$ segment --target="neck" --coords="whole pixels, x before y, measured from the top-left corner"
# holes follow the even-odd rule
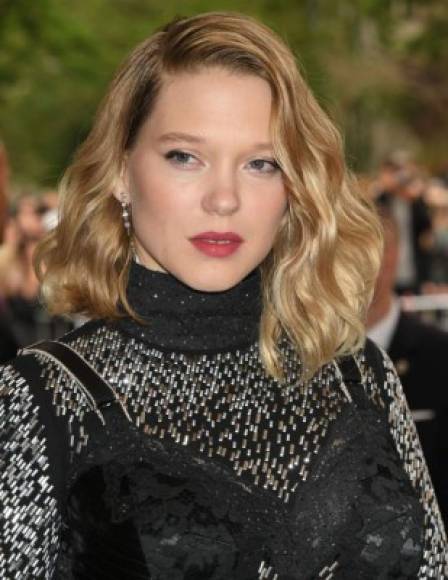
[[[257,341],[262,307],[261,290],[261,278],[259,268],[255,269],[231,289],[220,292],[208,292],[198,291],[187,286],[169,273],[155,271],[133,262],[130,269],[127,297],[130,304],[140,317],[144,319],[145,324],[140,324],[129,318],[123,319],[117,323],[121,329],[152,346],[162,350],[193,353],[223,352],[245,348]]]

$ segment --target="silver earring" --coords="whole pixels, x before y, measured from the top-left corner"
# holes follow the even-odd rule
[[[123,223],[129,237],[131,237],[131,231],[130,210],[130,203],[127,202],[123,200],[121,200],[122,211],[122,215]]]

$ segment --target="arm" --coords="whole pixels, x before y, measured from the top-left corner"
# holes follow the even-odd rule
[[[424,512],[424,551],[418,578],[437,578],[448,577],[448,551],[446,535],[434,491],[421,448],[416,429],[400,382],[394,367],[386,353],[369,342],[367,346],[367,360],[363,357],[360,362],[366,380],[365,385],[367,393],[371,399],[385,407],[390,431],[397,451],[403,466],[416,493]]]
[[[0,575],[1,579],[38,578],[48,579],[52,577],[59,546],[60,516],[56,490],[51,475],[52,471],[49,459],[47,433],[36,398],[26,381],[13,366],[0,367],[0,549]]]

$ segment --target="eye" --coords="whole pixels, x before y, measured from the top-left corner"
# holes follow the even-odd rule
[[[165,158],[171,161],[177,165],[192,165],[191,160],[197,159],[192,155],[186,152],[179,150],[171,150],[165,154]]]
[[[273,159],[255,159],[249,163],[250,167],[258,172],[263,173],[273,173],[279,170],[280,168],[279,164]]]

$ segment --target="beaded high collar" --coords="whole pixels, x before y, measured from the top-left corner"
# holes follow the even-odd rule
[[[186,285],[170,274],[151,270],[134,262],[131,264],[127,292],[129,302],[135,310],[148,324],[139,324],[128,318],[117,321],[118,326],[127,333],[163,351],[170,351],[194,353],[211,353],[231,351],[244,348],[257,341],[261,311],[261,279],[259,267],[254,270],[235,286],[223,292],[209,292],[197,291]]]

